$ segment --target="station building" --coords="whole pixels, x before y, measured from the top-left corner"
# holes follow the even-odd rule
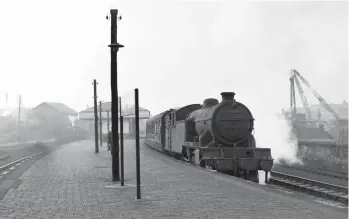
[[[94,119],[94,107],[90,107],[78,113],[78,118],[75,124],[79,127],[84,129],[90,133],[93,137],[95,124]],[[122,111],[124,118],[123,124],[124,134],[125,137],[131,137],[135,135],[135,110],[134,106],[126,106],[128,107],[123,107]],[[112,126],[111,113],[111,102],[105,102],[101,104],[101,109],[102,127],[101,125],[103,135],[108,133],[108,113],[109,115],[109,129],[110,131]],[[139,107],[139,114],[140,122],[139,120],[140,130],[140,137],[145,137],[146,129],[146,122],[150,117],[150,111],[144,108]],[[100,105],[97,106],[98,118],[100,115]],[[119,130],[118,128],[120,134],[120,120],[119,119]],[[98,120],[98,127],[100,130],[100,124]],[[120,119],[120,111],[117,117]]]

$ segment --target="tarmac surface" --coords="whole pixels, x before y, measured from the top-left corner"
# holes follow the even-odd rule
[[[66,144],[42,157],[33,164],[20,176],[13,176],[17,183],[9,189],[0,202],[0,218],[147,218],[275,218],[279,219],[290,218],[337,218],[341,219],[348,218],[347,208],[339,208],[319,203],[308,197],[285,193],[269,186],[257,184],[221,174],[207,171],[179,161],[169,158],[141,144],[141,166],[142,200],[136,200],[136,183],[135,150],[134,140],[126,140],[125,145],[125,187],[119,186],[120,182],[111,182],[111,161],[110,152],[106,150],[106,146],[100,148],[100,153],[94,154],[94,141],[83,141]]]

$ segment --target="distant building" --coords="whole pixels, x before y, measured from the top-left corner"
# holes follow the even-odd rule
[[[94,133],[94,107],[90,107],[82,111],[78,115],[78,120],[76,121],[76,125],[84,129],[92,134]],[[130,106],[123,109],[124,122],[123,125],[125,136],[134,134],[134,124],[135,115],[134,106]],[[108,129],[107,122],[107,115],[109,110],[109,130],[111,130],[112,123],[111,118],[111,102],[103,102],[102,105],[102,134],[106,134]],[[145,134],[146,121],[150,118],[150,111],[144,108],[140,107],[139,106],[140,128],[140,136],[144,136]],[[100,107],[99,104],[97,108],[98,110],[98,117],[100,116],[99,111]],[[118,117],[120,119],[120,111]],[[119,131],[120,133],[120,126]],[[99,127],[99,121],[98,124]]]
[[[0,109],[0,117],[4,117],[2,119],[2,121],[7,121],[10,123],[6,125],[5,123],[0,125],[2,127],[10,126],[9,127],[9,129],[14,129],[13,124],[17,124],[15,126],[17,129],[19,120],[20,122],[20,127],[27,127],[32,125],[36,123],[36,122],[32,117],[32,112],[30,108],[22,107],[20,109],[20,120],[19,117],[19,107],[11,108],[7,107],[7,108],[1,111]]]
[[[13,119],[7,116],[0,116],[0,138],[1,140],[1,135],[4,133],[12,132],[16,129],[17,125],[17,122]]]
[[[330,134],[335,141],[339,144],[348,145],[348,102],[344,101],[339,104],[332,104],[334,103],[329,104],[331,108],[335,111],[339,118],[340,118],[339,123],[333,115],[326,109],[320,104],[310,105],[310,109],[312,114],[312,121],[326,121],[319,123],[323,125],[324,130],[316,129],[318,133],[316,138],[321,138],[318,136],[327,137],[329,135],[322,132],[324,131]],[[310,129],[308,130],[304,129],[298,131],[299,135],[301,135],[301,138],[305,138],[306,135],[308,138],[312,138],[309,130],[314,129],[318,125],[314,123],[311,124],[307,122],[310,120],[307,117],[305,109],[302,107],[298,107],[297,112],[296,119],[298,119],[297,125],[305,126]],[[290,113],[283,109],[283,114],[290,117]],[[320,135],[319,133],[324,133]]]
[[[41,126],[45,126],[51,129],[57,128],[57,129],[69,127],[74,126],[74,123],[77,117],[78,113],[74,110],[62,103],[52,102],[43,102],[37,106],[32,109],[32,113],[33,115]]]
[[[20,110],[20,118],[21,122],[25,122],[28,121],[28,120],[30,116],[31,110],[27,108],[21,107]],[[8,112],[7,116],[11,117],[12,118],[17,120],[19,115],[19,107],[15,107],[17,108],[10,109],[12,110]]]

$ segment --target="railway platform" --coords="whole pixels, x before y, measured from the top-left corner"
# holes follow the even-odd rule
[[[141,148],[141,184],[142,200],[136,200],[136,182],[135,149],[134,140],[126,140],[125,145],[125,187],[118,186],[121,182],[111,182],[111,161],[110,152],[104,147],[100,148],[100,153],[94,154],[94,141],[81,141],[68,144],[42,158],[34,164],[18,179],[22,182],[15,188],[10,189],[0,202],[0,218],[96,218],[203,218],[250,218],[283,218],[327,218],[348,218],[347,209],[341,209],[316,202],[310,198],[285,193],[264,185],[260,185],[217,173],[207,171],[168,157],[150,149],[142,143]]]

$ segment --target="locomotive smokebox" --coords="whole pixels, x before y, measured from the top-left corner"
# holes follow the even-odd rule
[[[222,92],[221,94],[222,98],[222,102],[236,100],[234,99],[235,93],[233,92]]]

